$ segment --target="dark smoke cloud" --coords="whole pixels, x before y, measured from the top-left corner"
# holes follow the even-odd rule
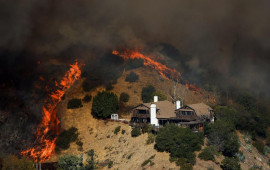
[[[251,1],[247,0],[223,0],[219,1],[205,0],[173,0],[169,1],[159,0],[151,1],[139,0],[135,1],[121,0],[105,0],[101,1],[95,0],[53,0],[43,1],[27,0],[21,1],[0,1],[0,58],[1,94],[1,101],[6,101],[6,99],[18,100],[22,103],[18,109],[28,109],[39,118],[38,109],[32,105],[41,102],[46,93],[41,90],[33,90],[37,86],[41,89],[47,84],[63,75],[64,68],[77,58],[86,64],[85,69],[88,70],[97,63],[101,65],[106,62],[106,66],[110,65],[103,56],[112,50],[122,45],[130,47],[136,47],[141,46],[153,53],[161,55],[169,65],[178,69],[189,79],[199,84],[211,83],[226,86],[238,86],[246,88],[258,94],[262,93],[269,96],[268,88],[270,65],[269,59],[270,51],[269,23],[270,17],[269,5],[270,1],[266,0]],[[38,81],[41,74],[48,81],[43,84]],[[6,108],[12,108],[1,102]]]

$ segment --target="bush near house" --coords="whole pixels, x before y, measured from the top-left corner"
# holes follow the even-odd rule
[[[203,138],[202,136],[192,132],[191,129],[187,128],[178,127],[178,126],[171,124],[169,124],[162,128],[160,128],[160,130],[156,137],[156,145],[155,147],[157,150],[162,152],[165,151],[169,152],[171,157],[179,158],[184,159],[185,164],[186,163],[195,164],[195,156],[194,151],[199,151],[201,148],[202,143],[203,145]]]
[[[78,108],[83,107],[81,99],[72,99],[68,102],[67,107],[69,109],[74,109]]]
[[[139,78],[139,77],[136,73],[132,72],[130,72],[126,77],[125,81],[128,82],[132,83],[137,81]]]
[[[128,102],[130,97],[127,93],[124,92],[120,94],[120,101],[124,102]]]
[[[70,143],[73,142],[77,141],[78,139],[78,134],[79,136],[78,129],[74,127],[72,127],[67,130],[63,130],[59,135],[56,141],[56,149],[55,147],[56,152],[58,152],[62,150],[68,149],[70,147]]]
[[[118,99],[117,95],[111,92],[105,91],[101,92],[97,92],[99,93],[93,98],[92,109],[92,115],[97,118],[102,118],[102,119],[110,117],[111,114],[116,113],[119,107]]]

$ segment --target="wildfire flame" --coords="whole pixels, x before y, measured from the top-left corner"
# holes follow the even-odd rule
[[[159,72],[165,79],[169,79],[169,75],[170,77],[171,78],[177,79],[181,78],[181,73],[177,71],[174,69],[169,68],[165,65],[156,61],[150,58],[152,58],[152,56],[148,56],[143,54],[136,49],[137,50],[126,49],[124,49],[120,51],[113,50],[112,54],[117,55],[121,57],[125,60],[132,59],[141,59],[144,61],[144,65],[147,66],[149,66],[153,68]]]
[[[158,71],[158,73],[164,77],[166,79],[170,79],[181,80],[185,82],[185,84],[186,88],[192,91],[197,93],[201,93],[201,91],[199,88],[192,84],[190,84],[186,81],[184,81],[182,76],[180,72],[179,72],[175,69],[168,68],[167,66],[159,62],[153,60],[152,58],[154,58],[153,56],[145,55],[138,51],[140,50],[136,49],[133,49],[135,50],[125,48],[125,49],[118,50],[114,50],[112,53],[112,54],[117,55],[121,57],[125,60],[132,59],[142,59],[144,63],[142,63],[146,66],[149,66],[153,68]]]
[[[34,142],[34,147],[33,147],[21,152],[21,154],[31,158],[36,162],[42,162],[48,159],[54,154],[56,137],[59,134],[59,126],[60,122],[57,116],[57,112],[56,108],[62,97],[65,93],[66,90],[70,88],[73,83],[80,78],[81,74],[80,66],[77,61],[75,63],[70,65],[70,68],[59,83],[55,83],[57,90],[53,92],[51,92],[45,100],[44,102],[43,109],[43,114],[42,121],[38,128],[36,132],[36,139]],[[52,136],[52,135],[56,135],[56,136]]]

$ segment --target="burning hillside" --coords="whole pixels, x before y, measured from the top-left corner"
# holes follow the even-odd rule
[[[71,68],[69,69],[60,82],[60,83],[55,82],[56,90],[50,93],[46,99],[45,99],[43,108],[43,114],[42,121],[39,127],[36,131],[36,139],[34,142],[33,147],[21,152],[21,154],[31,158],[36,162],[38,162],[36,161],[42,162],[50,158],[54,152],[55,147],[55,143],[57,136],[59,133],[59,124],[60,122],[57,116],[57,106],[60,101],[61,103],[61,98],[74,82],[80,78],[81,74],[80,66],[78,62],[74,62],[76,63],[70,65]]]

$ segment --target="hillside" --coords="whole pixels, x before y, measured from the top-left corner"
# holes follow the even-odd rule
[[[91,113],[92,101],[88,103],[83,103],[83,108],[73,109],[67,109],[67,102],[73,98],[82,98],[87,94],[94,96],[100,91],[106,90],[103,86],[86,93],[82,89],[83,79],[78,82],[66,93],[66,98],[60,103],[58,112],[61,119],[61,129],[67,129],[74,126],[79,130],[79,137],[83,143],[83,150],[80,152],[78,145],[72,143],[69,149],[63,151],[59,154],[54,155],[49,161],[57,161],[59,157],[64,154],[80,154],[90,149],[94,149],[98,160],[101,164],[105,166],[104,169],[108,169],[107,165],[109,161],[113,161],[113,169],[180,169],[175,164],[169,161],[169,154],[157,152],[154,148],[154,144],[146,145],[147,134],[144,134],[136,138],[131,138],[131,127],[127,124],[119,122],[114,122],[94,119]],[[127,92],[130,96],[129,102],[125,105],[134,106],[142,102],[141,97],[141,88],[149,85],[153,85],[159,91],[169,96],[170,90],[173,90],[173,81],[162,79],[157,73],[146,68],[141,68],[132,71],[139,75],[139,81],[134,83],[125,82],[125,76],[130,72],[124,72],[122,76],[117,81],[112,91],[119,96],[123,92]],[[195,94],[194,92],[186,90],[185,86],[178,84],[177,94],[184,97],[186,104],[198,102],[207,102],[207,93],[203,91],[202,95]],[[246,163],[240,163],[244,170],[254,164],[266,166],[266,160],[259,161],[261,157],[256,151],[252,153],[247,153],[247,148],[242,144],[240,149],[247,155]],[[216,158],[216,163],[209,161],[204,161],[197,158],[194,168],[196,170],[206,170],[211,167],[215,169],[220,169],[221,160],[225,157],[221,156]],[[155,154],[153,166],[147,165],[142,168],[141,164],[148,159]],[[117,126],[121,126],[121,130],[126,130],[123,135],[120,130],[117,136],[114,134],[114,130]],[[129,112],[125,113],[121,113],[123,119],[129,119]],[[239,133],[240,138],[243,143],[243,139]]]

